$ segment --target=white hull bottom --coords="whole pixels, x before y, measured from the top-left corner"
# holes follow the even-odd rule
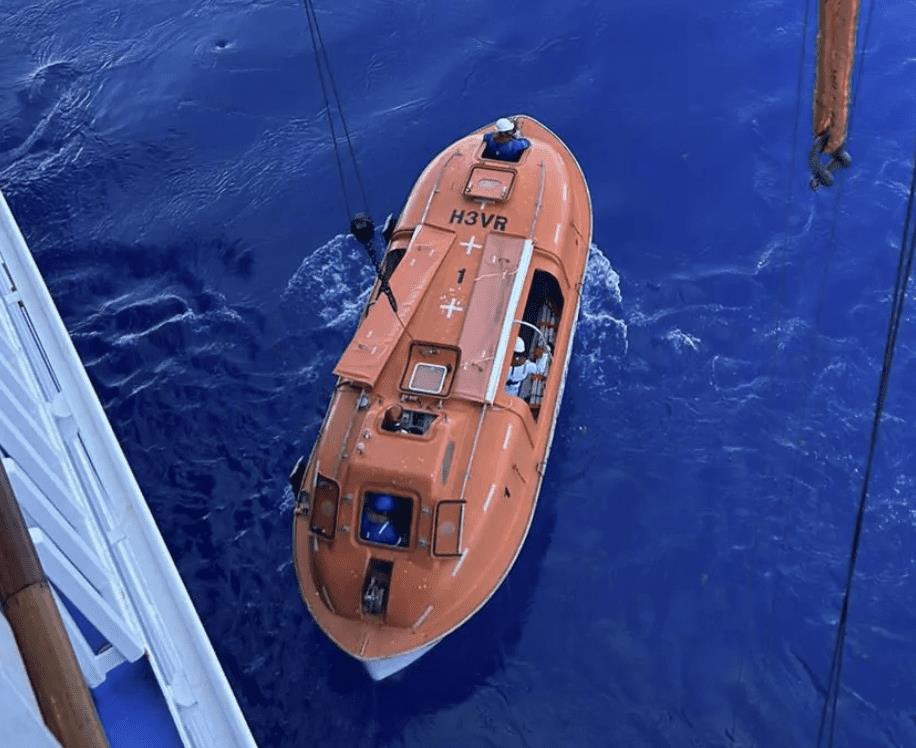
[[[439,642],[434,642],[430,644],[406,654],[372,660],[363,660],[362,663],[370,676],[375,681],[380,681],[402,670],[417,660],[432,649]]]

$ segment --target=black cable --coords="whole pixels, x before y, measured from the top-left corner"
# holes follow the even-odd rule
[[[338,141],[325,79],[322,64],[321,44],[318,29],[317,17],[314,16],[314,9],[310,0],[304,0],[305,7],[315,59],[316,69],[318,75],[334,152],[345,208],[347,215],[346,219],[348,223],[352,216],[342,161],[339,150]]]
[[[802,37],[799,54],[795,107],[790,166],[790,180],[787,192],[786,231],[786,238],[788,242],[788,206],[791,198],[792,188],[791,176],[794,177],[797,152],[796,153],[800,116],[805,57],[810,21],[810,8],[811,0],[806,0],[803,19]]]
[[[911,232],[914,198],[916,194],[916,148],[914,148],[913,169],[892,298],[881,372],[864,472],[847,570],[845,586],[837,628],[830,673],[818,730],[817,747],[821,747],[826,733],[828,747],[833,745],[839,689],[840,685],[850,597],[864,521],[864,517],[880,425],[887,396],[896,343],[909,281],[916,252],[916,230]],[[824,732],[829,718],[829,730]]]
[[[793,186],[796,172],[798,141],[802,107],[803,82],[807,42],[809,33],[811,0],[806,0],[805,3],[799,49],[795,102],[787,183],[784,207],[784,230],[782,246],[783,253],[788,255],[790,242]],[[773,318],[778,320],[786,301],[789,273],[787,268],[782,270],[782,277],[773,309]],[[779,347],[778,326],[777,324],[766,360],[765,372],[775,372],[776,366],[775,362]],[[746,648],[742,653],[738,671],[738,683],[742,684],[747,655]],[[732,731],[735,728],[738,702],[737,694],[732,707]],[[775,467],[775,461],[770,461],[764,468],[766,474]],[[775,612],[775,595],[771,601],[771,612]],[[754,550],[757,546],[755,533]]]
[[[356,218],[352,212],[338,137],[331,106],[331,94],[342,126],[352,166],[361,195],[366,217],[371,214],[365,189],[343,106],[332,70],[317,15],[312,0],[303,0],[315,59],[327,121],[348,222],[353,230],[351,220]],[[413,341],[398,313],[397,303],[387,278],[383,277],[380,265],[375,256],[370,238],[368,242],[361,240],[368,254],[370,262],[381,285],[380,291],[386,296],[399,324],[409,339]]]
[[[371,211],[368,201],[358,162],[348,126],[346,121],[345,114],[327,54],[317,17],[311,0],[303,0],[310,10],[314,21],[315,29],[324,60],[324,64],[337,107],[357,182],[361,195],[365,212],[371,215]]]
[[[869,6],[869,10],[867,15],[862,44],[859,51],[859,60],[857,64],[858,71],[858,75],[854,80],[850,106],[850,113],[847,125],[847,133],[846,140],[849,140],[849,134],[852,130],[852,124],[855,113],[855,106],[858,95],[860,84],[864,77],[864,68],[873,14],[877,0],[872,0]]]
[[[816,335],[823,315],[826,284],[836,250],[836,231],[841,200],[843,196],[846,180],[842,180],[837,186],[827,241],[827,253],[818,287],[813,327],[814,336],[810,349],[810,360],[814,365],[820,356],[820,338]],[[864,67],[872,19],[876,0],[870,4],[861,46],[859,50],[859,73],[854,81],[847,132],[848,139],[856,109],[860,87],[864,78]],[[794,506],[796,479],[803,454],[798,450],[791,474],[788,505]],[[813,389],[813,384],[805,393],[800,422],[802,426],[807,423]],[[784,535],[784,539],[791,524],[787,514]],[[808,3],[806,3],[805,30],[808,25]]]

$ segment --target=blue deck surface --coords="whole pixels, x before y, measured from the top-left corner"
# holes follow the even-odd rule
[[[161,748],[181,747],[182,743],[148,659],[145,655],[135,663],[124,662],[109,673],[105,681],[92,691],[99,715],[106,732],[111,748],[146,746]],[[60,598],[95,653],[99,652],[109,644],[105,638],[64,595],[60,594]]]
[[[111,748],[137,748],[141,746],[154,746],[158,748],[182,747],[182,743],[147,657],[144,657],[134,663],[124,663],[109,673],[107,679],[92,692],[102,722],[108,737]]]

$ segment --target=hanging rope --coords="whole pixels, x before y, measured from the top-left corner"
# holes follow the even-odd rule
[[[374,250],[375,231],[367,196],[352,138],[319,24],[318,18],[312,0],[303,0],[327,121],[350,232],[365,248],[371,265],[380,285],[380,291],[387,299],[403,331],[412,339],[399,315],[396,299]],[[340,122],[350,161],[362,202],[363,210],[354,214],[351,208],[351,203],[337,129],[332,109],[332,100]]]
[[[848,617],[851,587],[854,576],[879,430],[888,391],[889,381],[899,329],[916,247],[916,227],[913,227],[914,196],[916,192],[916,149],[914,149],[913,169],[892,298],[881,373],[875,405],[867,455],[848,565],[845,585],[827,687],[818,730],[817,746],[833,746],[838,701]]]
[[[820,337],[816,335],[823,317],[826,285],[829,277],[837,247],[836,239],[840,207],[845,182],[841,182],[837,189],[833,205],[826,246],[826,254],[818,285],[813,326],[814,335],[809,349],[809,359],[814,366],[820,358],[822,345]],[[862,46],[859,51],[859,73],[854,82],[849,114],[849,124],[850,128],[855,117],[859,96],[859,92],[864,80],[865,61],[872,18],[876,0],[872,0],[869,6]],[[796,454],[791,474],[788,506],[794,506],[797,477],[804,454],[800,449]],[[802,428],[807,424],[814,384],[805,391],[800,422]],[[807,38],[808,14],[808,5],[806,1],[805,22],[803,32]],[[789,240],[789,215],[787,209],[786,218],[786,247]],[[787,514],[783,538],[787,537],[788,529],[791,525]],[[783,288],[788,277],[788,272],[784,275]],[[793,154],[792,165],[794,169],[795,162]],[[800,66],[799,76],[804,68]]]
[[[333,149],[337,166],[348,222],[353,216],[345,175],[339,140],[332,110],[331,97],[334,102],[333,107],[337,112],[346,142],[351,164],[362,200],[363,209],[367,214],[371,214],[358,162],[344,111],[321,32],[317,16],[312,0],[303,0],[306,13],[320,86]]]

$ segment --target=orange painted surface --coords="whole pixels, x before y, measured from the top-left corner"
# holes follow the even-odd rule
[[[438,641],[473,615],[499,586],[518,556],[532,520],[566,373],[592,231],[591,205],[585,180],[572,154],[555,135],[533,118],[517,117],[520,134],[533,143],[517,164],[481,159],[483,128],[449,146],[427,166],[412,190],[388,250],[406,250],[389,281],[398,301],[398,319],[376,286],[358,330],[335,368],[339,381],[303,478],[293,522],[294,559],[302,595],[318,625],[345,651],[360,659],[390,658]],[[504,392],[513,345],[521,330],[533,350],[538,337],[512,321],[522,319],[530,295],[536,307],[547,272],[563,300],[560,318],[538,323],[554,350],[538,395],[529,402]],[[409,527],[399,524],[400,546],[369,543],[359,537],[366,494],[392,494],[409,507]],[[372,615],[364,603],[368,570],[381,564],[389,581],[384,612]],[[392,429],[400,409],[431,421],[424,434]]]
[[[841,148],[846,138],[851,97],[851,84],[856,42],[856,35],[860,2],[856,0],[821,0],[820,4],[814,106],[814,133],[817,137],[829,131],[829,136],[824,151],[832,153]]]

